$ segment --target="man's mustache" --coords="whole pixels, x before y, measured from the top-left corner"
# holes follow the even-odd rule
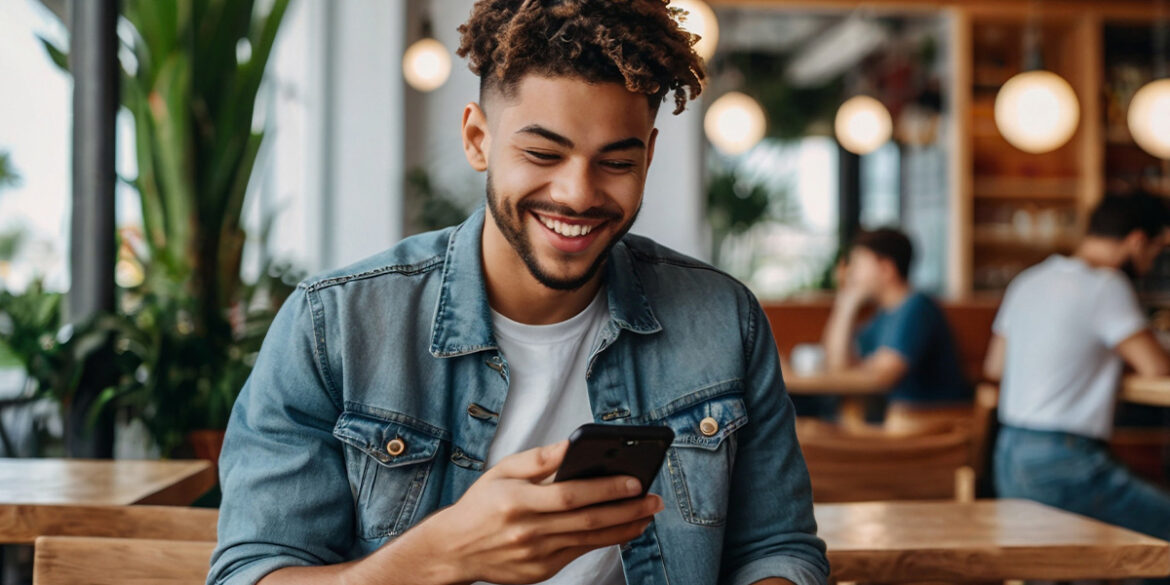
[[[622,216],[620,212],[598,208],[591,208],[583,212],[578,212],[568,207],[550,202],[538,201],[522,201],[517,204],[518,211],[542,212],[547,214],[560,216],[569,219],[594,220],[620,220]]]

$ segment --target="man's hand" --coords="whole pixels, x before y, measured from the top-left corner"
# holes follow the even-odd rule
[[[539,582],[553,576],[568,563],[589,551],[630,541],[643,532],[655,514],[663,509],[662,499],[655,495],[640,496],[641,484],[628,476],[548,483],[564,458],[568,441],[519,453],[502,460],[473,484],[457,503],[438,512],[416,527],[414,536],[429,543],[429,548],[442,556],[441,562],[452,569],[455,582],[464,583],[480,580],[503,584]]]

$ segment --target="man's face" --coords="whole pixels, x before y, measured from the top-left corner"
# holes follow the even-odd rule
[[[885,267],[881,259],[869,249],[861,247],[854,247],[849,253],[847,281],[849,287],[853,287],[867,299],[874,298],[883,285],[884,280],[883,271]]]
[[[1151,238],[1140,231],[1136,231],[1124,240],[1128,250],[1127,259],[1121,268],[1132,278],[1143,276],[1151,271],[1158,256],[1165,248],[1168,242],[1166,231],[1157,237]]]
[[[576,290],[589,282],[603,263],[609,249],[629,230],[639,210],[655,137],[654,118],[644,95],[632,93],[617,83],[590,84],[572,77],[551,78],[532,75],[523,78],[512,95],[486,97],[486,132],[479,144],[487,170],[489,222],[496,228],[538,282],[555,290]],[[465,144],[468,135],[465,112]]]

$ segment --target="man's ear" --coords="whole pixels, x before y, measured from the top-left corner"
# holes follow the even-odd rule
[[[488,166],[488,153],[490,149],[490,135],[486,115],[479,105],[473,102],[467,105],[463,112],[461,133],[465,155],[471,167],[480,172],[487,170]]]

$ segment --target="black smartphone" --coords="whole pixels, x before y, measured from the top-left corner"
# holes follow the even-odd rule
[[[669,427],[651,426],[585,424],[575,430],[569,438],[569,447],[555,478],[556,482],[580,479],[624,475],[637,478],[643,485],[642,495],[645,496],[664,459],[667,449],[673,441],[674,433]]]

